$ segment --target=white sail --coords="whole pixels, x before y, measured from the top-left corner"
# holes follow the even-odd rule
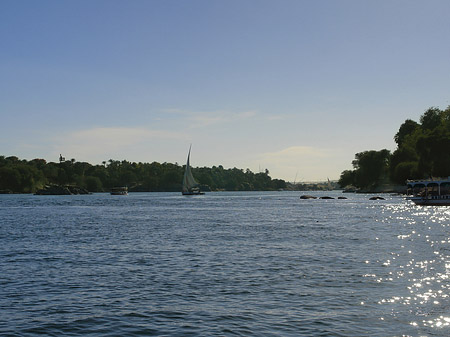
[[[193,177],[190,165],[190,156],[191,146],[188,154],[186,166],[183,179],[182,190],[183,193],[189,193],[193,191],[194,189],[198,190],[198,184],[194,177]]]

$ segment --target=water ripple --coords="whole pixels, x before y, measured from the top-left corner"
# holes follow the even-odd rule
[[[102,336],[323,336],[449,335],[450,330],[449,302],[450,248],[450,212],[447,208],[417,207],[399,197],[385,196],[386,200],[374,203],[365,195],[350,195],[347,200],[300,200],[298,194],[293,192],[235,193],[208,193],[200,198],[184,198],[177,193],[139,193],[120,198],[104,194],[84,196],[41,197],[24,195],[0,196],[0,281],[0,335]]]

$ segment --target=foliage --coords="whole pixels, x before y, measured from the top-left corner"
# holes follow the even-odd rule
[[[342,172],[339,182],[341,186],[353,185],[359,188],[373,188],[384,182],[389,182],[400,184],[404,184],[407,179],[421,179],[435,177],[446,177],[450,175],[450,106],[444,110],[434,107],[428,108],[420,118],[420,124],[408,118],[400,127],[394,138],[398,148],[390,155],[385,150],[377,151],[367,151],[356,154],[353,162],[354,170],[349,170]]]
[[[109,191],[112,187],[123,186],[128,186],[130,191],[181,191],[181,184],[185,167],[177,164],[165,163],[137,163],[124,161],[110,160],[100,165],[94,165],[84,162],[78,162],[74,159],[58,163],[46,161],[42,159],[36,159],[29,161],[11,157],[0,156],[0,190],[18,193],[32,193],[48,184],[67,185],[75,185],[93,192]],[[193,168],[194,175],[204,190],[230,190],[234,191],[271,190],[281,189],[286,187],[285,181],[277,179],[272,180],[268,171],[253,174],[249,169],[245,171],[237,168],[225,169],[221,166]]]
[[[346,170],[341,173],[340,178],[338,182],[339,185],[343,187],[350,186],[354,184],[355,183],[355,179],[356,171],[352,170]]]
[[[355,159],[352,163],[354,168],[353,185],[363,189],[372,189],[381,184],[388,176],[390,153],[390,151],[384,149],[380,151],[366,151],[355,154]]]
[[[398,132],[397,133],[394,137],[394,139],[398,146],[400,146],[404,143],[405,139],[416,131],[420,126],[417,122],[413,121],[414,120],[407,119],[400,127]]]
[[[409,133],[405,135],[403,141],[398,143],[398,147],[394,152],[390,163],[391,179],[397,183],[404,183],[406,179],[420,179],[434,177],[446,177],[450,175],[450,105],[445,111],[434,107],[429,108],[420,118],[420,123],[415,128],[411,128]]]

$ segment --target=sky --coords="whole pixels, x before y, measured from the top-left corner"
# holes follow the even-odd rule
[[[137,162],[164,162],[184,164],[191,144],[191,165],[195,167],[212,166],[247,169],[257,172],[268,169],[271,177],[292,181],[321,181],[338,179],[343,170],[352,169],[351,163],[356,153],[368,150],[395,149],[394,135],[406,119],[417,120],[430,107],[446,108],[450,103],[450,0],[382,0],[372,1],[350,0],[276,0],[131,0],[1,0],[0,8],[0,155],[30,159],[39,158],[57,162],[60,154],[67,158],[99,164],[110,159]]]

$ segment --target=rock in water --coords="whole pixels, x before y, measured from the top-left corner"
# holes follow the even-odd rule
[[[376,196],[369,198],[369,200],[386,200],[382,197]]]
[[[79,187],[73,186],[52,185],[48,185],[41,189],[39,190],[34,194],[39,195],[64,195],[83,194],[89,194],[89,192],[85,189]]]

